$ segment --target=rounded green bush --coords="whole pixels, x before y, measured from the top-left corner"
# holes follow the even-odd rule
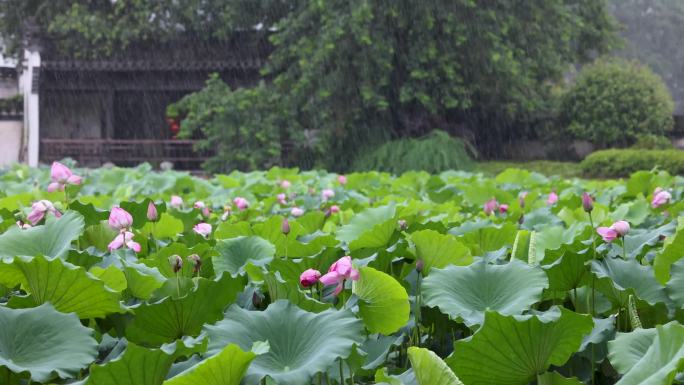
[[[599,60],[583,68],[571,89],[563,95],[561,102],[561,119],[566,124],[567,133],[577,139],[587,140],[601,147],[625,147],[635,143],[639,135],[644,134],[662,135],[673,128],[674,102],[662,79],[648,68],[635,61],[628,61],[621,59],[609,58]]]
[[[607,178],[612,177],[625,177],[636,171],[645,170],[650,170],[656,167],[666,171],[673,175],[684,174],[684,151],[674,149],[670,150],[619,149],[610,149],[595,152],[586,157],[581,164],[582,171],[586,176]]]

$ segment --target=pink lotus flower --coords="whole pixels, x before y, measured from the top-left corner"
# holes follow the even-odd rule
[[[344,280],[351,279],[355,281],[359,279],[359,274],[358,270],[354,269],[352,265],[352,261],[350,256],[344,256],[330,266],[328,273],[320,277],[319,281],[327,286],[332,285],[338,285],[332,295],[338,296],[344,287]]]
[[[338,181],[341,185],[345,185],[347,182],[347,177],[344,175],[338,175],[337,179]]]
[[[549,195],[547,199],[547,205],[553,205],[558,202],[559,197],[558,196],[555,191],[552,191]]]
[[[76,185],[80,185],[82,181],[82,177],[73,174],[71,170],[66,166],[58,162],[53,162],[51,169],[51,178],[52,182],[48,186],[47,191],[50,192],[59,191],[57,190],[63,191],[67,184]]]
[[[288,218],[284,218],[281,224],[281,231],[284,235],[288,235],[290,233],[291,229],[289,222],[287,219]]]
[[[336,205],[332,205],[329,209],[330,213],[333,214],[340,212],[340,208]]]
[[[298,207],[293,207],[291,210],[291,215],[295,217],[298,217],[303,215],[304,214],[304,210]]]
[[[136,252],[140,252],[141,248],[140,244],[134,241],[133,242],[133,238],[134,234],[129,231],[123,231],[117,235],[114,239],[108,246],[110,252],[117,249],[121,248],[125,245]]]
[[[172,208],[177,209],[181,209],[183,205],[183,200],[180,196],[174,195],[172,197],[171,195],[170,205]]]
[[[54,206],[50,201],[46,200],[40,200],[32,204],[32,211],[28,214],[27,219],[31,224],[35,226],[39,222],[45,217],[47,213],[52,213],[55,217],[60,218],[61,214]]]
[[[196,233],[206,238],[210,235],[212,231],[212,225],[204,222],[201,222],[194,226],[193,229]]]
[[[286,205],[287,203],[286,198],[286,194],[284,193],[280,193],[278,194],[277,195],[277,200],[280,205]]]
[[[154,202],[150,201],[148,205],[147,214],[147,219],[154,222],[158,220],[158,212],[156,207],[154,204]]]
[[[611,242],[619,237],[625,236],[630,230],[630,226],[628,222],[624,221],[617,221],[609,227],[597,227],[597,233],[602,237],[605,242]]]
[[[321,274],[318,270],[312,269],[307,269],[307,270],[303,272],[300,276],[300,283],[304,288],[308,288],[315,285],[318,281],[321,276]]]
[[[111,210],[108,222],[111,227],[118,230],[124,230],[130,227],[133,223],[133,219],[130,213],[123,209],[119,207],[115,207]]]
[[[198,201],[194,203],[193,207],[201,211],[202,215],[205,217],[209,217],[211,212],[209,208],[210,207],[207,207],[203,201]]]
[[[236,197],[233,201],[234,205],[240,210],[244,210],[248,208],[249,207],[249,203],[245,198],[241,197]]]
[[[653,198],[651,204],[653,208],[657,208],[663,205],[668,203],[672,198],[671,194],[669,192],[658,187],[659,188],[656,188],[653,194]]]
[[[291,182],[287,180],[282,180],[280,183],[280,187],[284,189],[287,189],[291,186]]]
[[[591,212],[593,209],[593,200],[591,196],[588,193],[584,192],[582,196],[582,205],[585,212]]]
[[[326,201],[334,197],[335,195],[335,194],[334,190],[330,189],[323,189],[321,193],[322,200]]]
[[[484,212],[487,216],[491,215],[498,207],[498,203],[495,198],[491,199],[485,203],[483,208]]]
[[[498,209],[499,209],[499,213],[504,214],[506,213],[509,207],[508,204],[501,204]]]

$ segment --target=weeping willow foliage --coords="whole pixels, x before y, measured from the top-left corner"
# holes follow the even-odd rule
[[[398,174],[413,170],[435,173],[447,170],[468,170],[472,168],[473,162],[470,154],[475,155],[475,150],[461,139],[449,136],[445,131],[435,130],[422,138],[404,138],[391,141],[376,148],[370,148],[360,153],[355,160],[352,167],[356,171],[376,170]]]

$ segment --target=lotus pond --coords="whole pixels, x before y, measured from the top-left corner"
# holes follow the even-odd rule
[[[305,384],[579,384],[669,384],[677,381],[684,355],[684,227],[683,179],[660,172],[638,172],[626,180],[591,181],[562,179],[510,168],[493,178],[461,172],[409,173],[397,177],[376,173],[341,175],[283,169],[200,178],[172,171],[157,173],[145,165],[132,169],[72,169],[57,163],[50,169],[11,168],[0,176],[0,384],[154,385]]]

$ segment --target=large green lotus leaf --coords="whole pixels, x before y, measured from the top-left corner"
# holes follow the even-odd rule
[[[250,236],[255,235],[249,222],[243,221],[234,223],[228,222],[223,222],[218,225],[213,235],[215,239],[226,239],[233,238],[241,236]]]
[[[669,236],[675,233],[675,222],[671,222],[654,229],[632,229],[624,238],[626,252],[629,258],[637,258],[647,246],[652,246],[660,241],[661,236]],[[662,274],[661,269],[669,271],[668,266],[682,255],[676,256],[676,252],[671,255],[667,255],[664,257],[660,257],[661,261],[655,263],[661,266],[656,268],[656,273]],[[679,250],[684,242],[684,240],[680,240],[678,244],[672,251]],[[664,275],[657,278],[664,284]],[[659,259],[657,255],[656,260]]]
[[[248,237],[241,237],[219,241],[216,243],[216,250],[219,255],[212,257],[214,271],[218,274],[226,272],[232,275],[243,274],[245,271],[245,266],[249,263],[256,266],[264,266],[272,260],[275,254],[275,247],[269,241],[257,236],[252,236]]]
[[[657,325],[655,329],[638,329],[630,333],[619,333],[614,341],[609,341],[609,359],[611,363],[619,373],[624,375],[617,383],[621,385],[642,384],[654,385],[658,384],[667,385],[672,384],[676,374],[681,368],[684,361],[684,327],[675,320],[665,325]]]
[[[254,225],[254,232],[270,242],[275,246],[277,255],[286,256],[290,258],[311,256],[317,254],[326,247],[336,246],[338,242],[333,235],[320,232],[318,229],[311,230],[304,226],[301,222],[304,218],[300,218],[295,221],[290,221],[290,233],[286,235],[282,232],[283,217],[279,216],[274,216],[262,223]],[[318,213],[320,215],[307,215],[306,218],[315,219],[324,214]]]
[[[455,351],[446,361],[464,383],[470,385],[489,384],[512,385],[526,385],[540,373],[546,371],[551,365],[562,366],[580,346],[583,336],[591,332],[593,325],[591,317],[587,315],[580,315],[567,309],[555,307],[543,314],[530,316],[504,316],[494,312],[487,312],[482,326],[472,337],[455,342]]]
[[[408,322],[410,311],[408,295],[404,287],[391,276],[370,267],[363,267],[359,270],[361,278],[353,284],[353,291],[359,298],[359,314],[370,332],[389,335],[399,330]]]
[[[265,311],[247,311],[233,304],[225,314],[225,318],[214,325],[206,325],[209,341],[208,353],[216,354],[229,344],[234,343],[244,350],[250,349],[255,342],[266,341],[270,344],[270,351],[255,358],[251,365],[244,380],[247,385],[254,385],[267,375],[282,385],[299,385],[308,383],[313,375],[319,372],[323,372],[339,358],[345,358],[351,353],[354,344],[359,345],[364,341],[363,324],[348,311],[327,310],[318,314],[307,312],[284,300],[273,302]]]
[[[422,288],[423,297],[426,305],[439,308],[444,313],[453,318],[461,317],[467,325],[481,324],[486,311],[495,311],[505,315],[511,315],[520,314],[541,299],[543,290],[548,287],[548,278],[542,269],[530,266],[518,260],[514,259],[504,265],[494,265],[481,261],[466,267],[450,266],[443,269],[433,269],[433,273],[423,281]]]
[[[463,266],[471,264],[473,260],[470,250],[453,236],[449,234],[441,234],[433,230],[423,230],[414,232],[410,236],[410,240],[415,246],[415,255],[417,259],[421,259],[424,263],[423,275],[428,275],[432,267],[439,268],[443,268],[449,265],[459,265]]]
[[[153,268],[139,263],[124,262],[122,264],[123,272],[126,278],[128,292],[134,297],[147,300],[147,299],[151,298],[152,294],[163,285],[165,281],[165,277],[161,274],[157,268]]]
[[[636,260],[625,260],[617,258],[611,258],[607,257],[600,261],[595,260],[591,262],[591,269],[601,282],[600,289],[602,289],[605,295],[622,305],[626,304],[625,299],[632,292],[628,289],[632,289],[635,295],[642,300],[652,305],[659,303],[669,304],[670,300],[666,292],[665,287],[658,282],[654,276],[653,269],[649,266],[640,265]]]
[[[104,282],[106,286],[115,291],[120,292],[124,291],[127,287],[127,281],[124,272],[120,269],[113,265],[109,265],[106,269],[104,269],[98,266],[93,266],[89,271],[93,276]]]
[[[342,226],[337,232],[336,236],[339,241],[348,243],[349,249],[354,250],[365,248],[377,248],[386,246],[396,229],[396,223],[394,219],[396,209],[394,204],[367,209],[354,216],[347,225]]]
[[[226,347],[219,353],[201,362],[172,378],[164,382],[164,385],[194,385],[198,384],[209,385],[239,385],[253,359],[257,356],[255,353],[250,351],[246,352],[240,349],[237,345],[231,344]]]
[[[519,230],[516,236],[511,253],[511,257],[528,263],[532,262],[536,262],[536,244],[535,237],[536,233],[534,231],[524,230]],[[530,254],[534,258],[530,260]]]
[[[87,226],[81,237],[79,239],[79,245],[84,248],[94,247],[98,250],[104,252],[108,250],[108,244],[118,235],[117,231],[110,226],[106,221],[100,223],[95,225]]]
[[[556,372],[547,372],[542,374],[537,377],[537,385],[582,385],[583,383],[575,377],[569,378],[564,377]]]
[[[610,216],[613,221],[624,220],[628,221],[633,226],[638,226],[644,222],[651,212],[651,208],[649,204],[645,199],[641,198],[641,199],[621,204],[612,212]]]
[[[198,336],[204,324],[214,322],[222,318],[223,312],[227,305],[233,302],[244,287],[244,280],[240,278],[233,278],[225,274],[219,281],[213,281],[202,278],[198,279],[196,288],[180,298],[170,296],[154,303],[143,304],[133,309],[136,316],[126,330],[126,335],[129,340],[137,343],[155,345],[171,342],[184,336]]]
[[[589,275],[589,273],[586,262],[592,259],[592,253],[588,250],[581,252],[575,252],[567,251],[561,256],[550,264],[541,266],[546,271],[549,281],[549,290],[554,291],[563,292],[580,287],[585,281]]]
[[[187,338],[181,341],[177,341],[171,344],[166,344],[157,349],[153,349],[142,347],[124,340],[121,341],[125,347],[125,352],[101,365],[91,365],[90,374],[87,378],[74,385],[161,385],[166,377],[171,366],[177,358],[203,352],[206,348],[206,339],[198,340]]]
[[[672,300],[676,307],[680,309],[684,308],[684,259],[680,259],[680,260],[673,264],[670,271],[671,277],[666,286],[666,290],[669,296]]]
[[[83,218],[79,213],[72,211],[68,211],[61,217],[56,219],[53,215],[49,215],[44,226],[38,226],[23,230],[18,227],[12,227],[0,236],[0,257],[27,256],[43,255],[51,258],[63,256],[69,248],[72,241],[76,239],[83,231],[84,227],[84,222]]]
[[[44,304],[38,307],[27,309],[10,309],[0,305],[0,366],[5,366],[14,373],[29,372],[32,380],[39,382],[46,382],[55,375],[64,378],[74,378],[82,368],[86,367],[97,357],[97,343],[92,337],[93,330],[83,327],[75,314],[66,314],[58,312],[49,304]]]
[[[506,246],[512,246],[515,240],[518,230],[517,226],[511,223],[505,223],[500,226],[501,227],[495,226],[479,228],[473,231],[467,233],[463,235],[464,243],[470,248],[472,255],[484,255],[486,252],[498,250]]]
[[[84,218],[85,225],[88,226],[96,225],[103,221],[107,220],[109,216],[109,212],[105,210],[101,210],[96,208],[92,203],[82,203],[78,200],[74,200],[69,205],[69,209],[79,212]]]
[[[83,268],[72,265],[58,258],[49,260],[41,256],[33,258],[15,258],[13,262],[0,263],[0,282],[6,286],[13,287],[19,284],[31,295],[31,299],[37,304],[49,302],[58,310],[65,313],[75,312],[81,319],[94,318],[102,318],[111,313],[120,313],[124,311],[119,300],[119,294],[106,286],[104,282],[89,273]]]
[[[653,265],[655,271],[655,275],[659,282],[665,285],[670,278],[670,267],[684,256],[684,230],[679,230],[672,238],[667,240],[666,243],[661,252],[656,255]]]
[[[417,381],[419,385],[432,385],[436,384],[445,385],[464,385],[441,358],[431,351],[427,349],[415,347],[410,347],[408,350],[408,356],[415,374]]]
[[[159,220],[156,222],[150,222],[146,223],[142,230],[143,233],[147,235],[152,234],[156,239],[175,238],[178,234],[183,232],[184,228],[183,221],[167,213],[164,213],[159,215]]]
[[[273,301],[283,299],[287,300],[304,310],[317,313],[328,309],[333,305],[321,302],[309,297],[298,288],[299,282],[286,281],[282,279],[280,273],[276,271],[275,273],[267,273],[263,274],[263,278],[267,286],[270,299]]]

